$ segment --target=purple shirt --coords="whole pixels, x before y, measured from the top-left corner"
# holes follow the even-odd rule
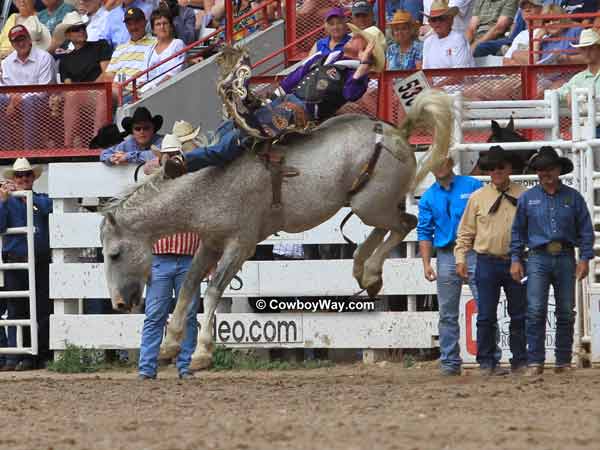
[[[353,69],[344,71],[345,83],[343,91],[344,98],[348,101],[355,101],[361,98],[367,90],[368,84],[368,74],[362,76],[356,79],[352,77],[356,71]],[[306,60],[301,66],[296,69],[280,82],[280,86],[287,94],[291,93],[304,77],[311,69],[314,63],[321,59],[327,57],[317,53]],[[330,64],[343,60],[343,53],[340,51],[337,55],[332,52],[328,62]]]

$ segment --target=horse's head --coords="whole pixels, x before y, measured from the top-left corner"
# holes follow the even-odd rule
[[[105,273],[113,309],[122,312],[131,312],[132,308],[140,304],[144,287],[150,275],[151,270],[152,256],[148,243],[136,236],[133,232],[126,230],[118,224],[112,212],[106,212],[101,225],[101,237],[103,249]]]
[[[492,129],[492,133],[489,138],[487,142],[491,143],[496,142],[496,143],[505,142],[515,142],[528,141],[525,137],[515,131],[514,126],[514,121],[512,117],[506,127],[502,128],[499,123],[494,120],[491,121]]]

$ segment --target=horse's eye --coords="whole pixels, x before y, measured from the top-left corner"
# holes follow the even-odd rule
[[[118,260],[120,256],[120,252],[117,252],[109,254],[109,256],[112,261],[116,261]]]

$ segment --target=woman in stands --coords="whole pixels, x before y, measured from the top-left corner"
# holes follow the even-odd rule
[[[394,13],[393,19],[389,22],[391,29],[394,42],[388,46],[386,53],[387,67],[388,70],[408,70],[421,69],[423,54],[423,43],[417,39],[418,29],[418,23],[416,23],[408,11],[399,10]]]
[[[343,50],[346,43],[350,41],[351,37],[348,31],[346,23],[346,18],[342,8],[333,8],[329,10],[325,16],[325,31],[327,36],[318,40],[311,49],[309,55],[312,55],[319,51],[323,55],[327,55],[332,52],[340,50]]]
[[[157,41],[150,55],[148,63],[148,68],[153,66],[160,62],[165,60],[183,49],[185,45],[183,41],[174,37],[175,29],[172,17],[168,9],[157,9],[152,14],[150,20],[152,30],[157,39]],[[171,78],[182,70],[185,62],[185,53],[182,53],[151,71],[147,75],[147,81],[140,91],[144,92]]]

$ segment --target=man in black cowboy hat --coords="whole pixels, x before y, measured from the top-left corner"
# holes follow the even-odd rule
[[[163,136],[156,133],[161,127],[164,119],[159,115],[153,116],[147,108],[143,107],[138,107],[131,118],[124,118],[121,124],[127,134],[132,134],[122,142],[103,151],[100,156],[100,160],[108,165],[118,165],[132,163],[143,163],[156,157],[150,149],[152,145],[160,147],[162,142]]]
[[[525,246],[529,248],[529,256],[527,262],[527,310],[526,329],[528,352],[528,375],[534,376],[543,374],[545,358],[546,326],[549,286],[553,286],[555,299],[556,333],[555,350],[556,366],[555,371],[559,373],[568,371],[571,365],[574,328],[575,283],[589,275],[589,260],[593,258],[594,230],[588,209],[584,199],[578,191],[565,185],[560,181],[559,176],[570,173],[573,169],[573,164],[568,158],[560,157],[554,149],[546,146],[541,148],[530,160],[529,166],[537,172],[540,184],[527,191],[519,198],[514,222],[512,228],[511,257],[511,275],[516,281],[524,279],[525,274],[523,263]],[[575,247],[580,247],[579,262],[575,261]]]
[[[474,192],[469,199],[458,229],[455,251],[457,273],[463,278],[467,279],[466,253],[473,248],[477,254],[477,265],[475,277],[478,292],[477,305],[478,309],[477,324],[477,359],[482,375],[507,375],[507,371],[498,365],[502,353],[497,351],[497,313],[501,286],[506,294],[510,319],[509,343],[512,355],[511,368],[514,373],[525,370],[527,359],[525,329],[526,295],[525,286],[511,278],[509,249],[511,237],[511,227],[516,211],[517,200],[524,191],[522,186],[509,180],[516,155],[496,145],[483,155],[478,162],[479,167],[490,175],[491,183]]]

